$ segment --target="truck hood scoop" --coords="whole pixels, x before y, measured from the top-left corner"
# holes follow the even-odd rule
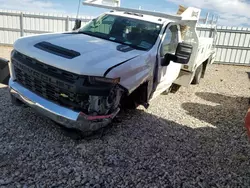
[[[80,53],[73,50],[68,49],[52,44],[48,42],[43,41],[43,42],[38,43],[34,45],[37,48],[44,51],[60,56],[68,59],[72,59],[81,55]]]

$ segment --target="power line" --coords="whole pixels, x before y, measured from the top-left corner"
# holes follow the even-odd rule
[[[79,0],[78,8],[76,18],[78,19],[80,7],[81,0]]]

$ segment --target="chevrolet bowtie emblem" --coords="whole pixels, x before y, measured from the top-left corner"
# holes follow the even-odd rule
[[[62,96],[64,98],[68,98],[68,95],[61,93],[60,96]]]

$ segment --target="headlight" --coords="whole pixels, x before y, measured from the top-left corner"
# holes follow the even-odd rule
[[[98,77],[94,77],[90,76],[89,79],[89,83],[92,84],[104,83],[113,84],[118,84],[120,82],[120,78],[112,78]]]

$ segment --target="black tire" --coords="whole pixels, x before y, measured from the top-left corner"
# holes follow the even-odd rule
[[[192,84],[197,85],[199,84],[201,79],[203,67],[203,64],[202,64],[198,67],[196,68],[198,69],[196,69],[194,78],[192,82]]]
[[[10,76],[6,77],[3,81],[2,84],[7,85],[8,85],[8,84],[10,78]]]

